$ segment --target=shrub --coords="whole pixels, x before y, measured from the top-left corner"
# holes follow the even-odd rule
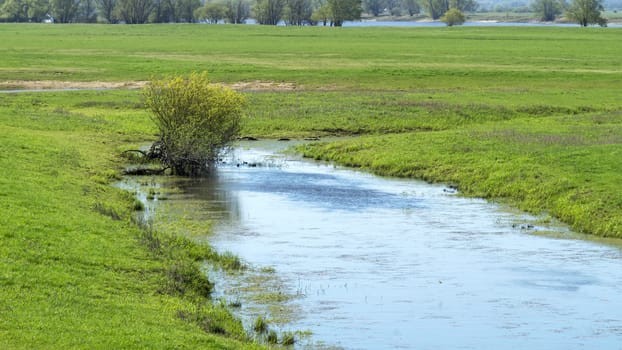
[[[442,16],[440,20],[445,23],[448,25],[446,26],[462,25],[465,21],[465,17],[463,13],[463,12],[458,9],[454,8],[450,9]]]
[[[145,89],[144,94],[147,106],[153,113],[153,119],[157,126],[159,133],[159,139],[156,143],[157,155],[165,167],[172,169],[174,174],[186,176],[199,176],[205,173],[230,145],[239,134],[241,117],[244,100],[242,95],[226,87],[210,84],[205,73],[194,73],[187,77],[175,77],[170,79],[154,80]]]

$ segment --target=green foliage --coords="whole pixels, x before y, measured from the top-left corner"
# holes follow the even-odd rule
[[[259,24],[272,25],[277,25],[281,19],[283,14],[286,3],[286,0],[257,0],[254,7],[254,17]]]
[[[232,24],[241,24],[245,22],[245,20],[249,18],[250,14],[250,3],[246,0],[225,0],[225,4],[227,9],[225,14],[228,22]]]
[[[114,24],[118,22],[118,12],[116,8],[118,0],[97,0],[97,4],[100,16],[109,24]]]
[[[447,26],[462,25],[465,21],[465,17],[461,10],[455,8],[451,8],[441,17],[441,21],[445,23],[446,23]]]
[[[622,144],[622,114],[616,113],[590,113],[572,116],[568,115],[534,118],[523,118],[491,123],[474,124],[443,131],[372,136],[335,143],[310,145],[300,148],[307,156],[335,161],[352,166],[361,167],[383,175],[420,178],[429,181],[456,184],[462,194],[505,201],[524,210],[535,213],[546,212],[570,224],[575,230],[602,236],[622,237],[622,201],[617,194],[616,184],[622,182],[622,166],[616,161]]]
[[[268,328],[268,323],[264,316],[258,316],[255,320],[253,324],[253,330],[258,333],[262,334],[267,332],[269,327]]]
[[[49,13],[50,5],[49,0],[7,0],[5,1],[0,1],[0,20],[12,22],[39,22],[44,20]]]
[[[449,10],[449,1],[445,0],[421,0],[421,6],[428,12],[429,16],[434,20],[440,19],[443,14]]]
[[[182,175],[198,176],[206,172],[211,164],[219,159],[222,153],[235,139],[239,133],[240,127],[241,110],[243,103],[243,97],[231,89],[220,86],[210,85],[206,74],[193,73],[187,78],[178,77],[170,79],[152,81],[144,91],[147,107],[153,112],[153,119],[159,130],[158,150],[163,164],[173,170],[175,174]]]
[[[534,12],[538,15],[540,20],[548,22],[554,21],[556,17],[562,13],[563,9],[565,3],[558,0],[535,0],[531,5]]]
[[[267,337],[266,335],[266,341],[270,344],[277,344],[278,342],[278,335],[276,331],[275,330],[270,330],[268,333]]]
[[[186,260],[187,261],[179,261],[172,264],[167,271],[167,284],[165,288],[165,291],[173,294],[178,293],[183,296],[190,295],[195,295],[205,297],[209,297],[213,288],[213,284],[208,280],[206,275],[194,262]]]
[[[101,81],[145,81],[154,76],[171,76],[206,70],[214,82],[263,81],[295,83],[301,90],[319,87],[326,89],[427,91],[441,94],[451,90],[461,95],[479,92],[493,96],[497,94],[521,100],[533,95],[546,94],[543,104],[568,98],[575,92],[595,101],[609,98],[614,90],[619,62],[615,49],[619,47],[619,28],[613,28],[578,31],[574,28],[536,28],[470,27],[448,32],[440,28],[350,28],[341,32],[321,27],[225,26],[92,26],[88,25],[52,26],[25,24],[17,26],[5,24],[0,37],[5,49],[0,62],[0,81],[20,80]],[[573,45],[560,45],[564,41]],[[52,45],[62,40],[62,45]]]
[[[478,6],[478,2],[474,0],[450,0],[449,4],[449,8],[452,8],[457,9],[463,12],[471,11],[472,12],[477,10]]]
[[[420,13],[421,9],[421,7],[418,1],[416,0],[403,0],[402,5],[409,16],[413,16]]]
[[[295,341],[295,337],[293,333],[289,332],[285,332],[282,336],[282,345],[287,346],[289,346],[294,345]]]
[[[327,25],[331,17],[331,9],[329,5],[328,4],[324,4],[316,9],[317,10],[314,10],[311,16],[311,20],[317,23],[321,23],[324,27],[325,26]]]
[[[612,28],[580,31],[575,28],[486,28],[465,27],[457,31],[444,28],[422,28],[415,30],[396,28],[353,28],[337,31],[319,27],[288,28],[261,26],[102,26],[41,26],[25,24],[6,26],[0,37],[7,48],[0,63],[0,79],[63,80],[145,80],[151,75],[188,73],[198,69],[209,69],[213,78],[221,82],[250,81],[294,82],[292,91],[257,92],[246,94],[252,108],[243,126],[243,134],[278,137],[397,133],[416,133],[433,144],[451,145],[453,141],[444,135],[457,128],[469,129],[479,125],[490,128],[522,121],[591,115],[602,124],[621,110],[619,75],[620,29]],[[72,92],[78,102],[67,103],[56,94],[19,100],[12,113],[24,117],[5,121],[12,127],[20,127],[25,123],[34,123],[42,130],[61,128],[74,132],[85,125],[105,131],[116,130],[123,138],[138,134],[149,140],[156,131],[151,123],[145,123],[146,115],[135,92],[109,92],[103,93]],[[601,218],[599,208],[582,211],[580,206],[563,205],[556,215],[568,222],[592,222],[581,230],[592,233],[616,235],[614,216],[622,216],[614,204],[607,219]],[[610,203],[606,193],[616,193],[606,178],[589,182],[585,193],[568,196],[568,201],[580,199],[586,208],[594,203]],[[589,128],[559,129],[563,124],[552,124],[547,132],[565,134],[564,141],[591,137]],[[395,164],[411,162],[406,156],[409,145],[395,142],[390,152],[396,157]],[[615,162],[594,152],[597,147],[583,145],[575,150],[589,154],[594,164]],[[446,169],[457,163],[452,159],[442,157],[431,167]],[[448,179],[441,173],[425,173],[403,172],[433,180]],[[37,122],[43,116],[38,112],[23,111],[50,105],[45,124]],[[482,162],[481,169],[471,170],[480,174],[492,168]],[[196,37],[202,37],[210,46],[196,45]],[[356,164],[355,159],[344,155],[341,162]],[[561,139],[561,135],[550,135],[543,140]],[[510,191],[512,195],[522,199],[521,191]],[[95,115],[99,118],[85,119],[85,115]],[[501,151],[495,142],[490,146]],[[106,58],[99,53],[106,49]]]
[[[239,271],[244,269],[245,267],[241,261],[239,257],[230,252],[224,252],[224,253],[216,255],[214,259],[216,263],[224,269],[228,271]]]
[[[55,22],[62,23],[70,23],[75,21],[79,7],[81,1],[75,0],[50,0],[51,14]]]
[[[3,170],[0,184],[0,349],[62,349],[107,348],[191,349],[204,348],[234,349],[259,347],[246,341],[242,326],[225,308],[190,290],[195,284],[200,292],[202,282],[192,282],[184,272],[186,293],[162,293],[176,276],[175,267],[187,266],[179,271],[197,269],[189,267],[192,261],[197,267],[209,251],[163,234],[149,233],[135,225],[131,219],[135,203],[133,195],[110,186],[123,162],[117,155],[130,144],[143,143],[151,138],[154,131],[144,110],[126,108],[139,102],[139,93],[130,91],[75,91],[28,94],[0,94],[0,166]],[[62,107],[68,110],[61,114],[56,111]]]
[[[363,2],[363,6],[366,11],[372,15],[376,17],[380,15],[384,10],[385,6],[385,1],[381,0],[364,0]]]
[[[209,23],[215,24],[224,19],[226,15],[227,7],[223,3],[217,2],[207,2],[204,6],[199,8],[195,10],[194,15],[197,20],[201,21],[205,20]]]
[[[571,96],[563,98],[553,91],[539,95],[531,94],[521,99],[511,92],[498,90],[490,94],[479,91],[471,93],[463,92],[457,95],[454,91],[436,92],[433,96],[428,92],[377,92],[311,91],[250,94],[246,97],[253,107],[244,123],[242,134],[248,136],[281,138],[282,137],[320,137],[338,135],[351,135],[443,130],[480,123],[508,120],[527,117],[536,117],[583,113],[587,110],[600,111],[608,111],[602,106],[588,107],[577,104],[585,101],[578,101]],[[558,98],[555,105],[541,105],[550,98]],[[511,100],[515,105],[499,102]]]
[[[582,26],[585,27],[589,25],[596,24],[605,27],[607,24],[607,19],[602,16],[601,12],[604,11],[602,0],[572,0],[567,10],[566,15],[569,19],[576,22]]]
[[[413,177],[459,185],[463,194],[503,200],[531,212],[546,211],[581,231],[606,236],[622,237],[622,204],[619,194],[622,125],[619,74],[620,31],[614,28],[579,31],[574,28],[466,28],[457,31],[444,28],[399,29],[393,28],[361,28],[336,31],[323,28],[290,28],[255,26],[56,26],[3,24],[0,39],[6,49],[0,62],[0,80],[146,80],[150,75],[183,74],[206,68],[221,82],[264,80],[295,83],[300,89],[284,92],[255,92],[246,94],[253,108],[243,131],[258,136],[314,136],[367,134],[352,140],[303,148],[306,155],[363,167],[382,174]],[[130,219],[135,203],[133,197],[108,185],[124,161],[117,157],[122,151],[153,140],[157,130],[141,104],[139,91],[58,91],[34,94],[0,94],[0,273],[0,348],[213,348],[234,349],[258,347],[219,335],[243,339],[241,327],[221,305],[213,305],[187,286],[169,290],[171,277],[181,281],[198,268],[172,268],[206,260],[219,266],[220,254],[179,236],[139,229]],[[264,297],[280,300],[285,296],[275,293]],[[201,37],[210,45],[197,45],[196,37]],[[236,259],[223,258],[223,266]]]
[[[287,24],[301,26],[310,23],[313,10],[313,4],[311,0],[287,0],[287,5],[285,11],[285,19]]]
[[[361,16],[362,12],[362,5],[361,0],[327,0],[327,3],[330,9],[330,18],[332,25],[337,27],[341,27],[344,21],[355,20],[359,20]]]
[[[117,9],[120,20],[121,19],[127,24],[146,24],[153,9],[154,3],[150,0],[118,0],[118,5]]]

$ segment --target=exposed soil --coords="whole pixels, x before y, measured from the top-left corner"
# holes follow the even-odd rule
[[[241,91],[291,91],[299,88],[293,83],[280,82],[258,81],[253,81],[251,82],[241,82],[230,84],[224,84],[236,90]]]
[[[53,89],[57,90],[62,89],[139,89],[144,87],[149,82],[145,81],[112,82],[94,81],[83,82],[79,81],[52,81],[48,80],[40,81],[14,81],[0,81],[0,90],[42,90]],[[239,91],[289,91],[296,90],[297,86],[292,83],[261,81],[254,81],[250,82],[241,82],[230,84],[222,84]]]
[[[49,80],[41,81],[15,81],[0,81],[0,89],[7,90],[35,90],[58,89],[133,89],[142,88],[148,82],[144,81],[124,82],[114,82],[92,81],[87,82],[75,81],[53,81]]]

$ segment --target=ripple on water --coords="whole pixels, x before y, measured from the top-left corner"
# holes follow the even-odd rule
[[[596,243],[534,235],[514,223],[536,222],[535,218],[510,212],[480,200],[463,198],[443,191],[443,187],[412,181],[381,178],[358,172],[287,159],[279,161],[270,151],[255,149],[237,149],[236,160],[258,161],[266,154],[275,166],[250,168],[226,166],[210,181],[197,182],[182,188],[195,201],[213,202],[218,204],[198,206],[204,209],[225,207],[228,214],[214,213],[214,233],[209,239],[218,249],[231,251],[253,266],[271,266],[278,277],[277,290],[297,296],[287,302],[299,316],[279,325],[282,329],[310,330],[313,336],[296,346],[315,348],[338,346],[348,349],[504,349],[508,348],[551,349],[617,349],[622,343],[622,257],[620,249]],[[236,276],[215,276],[222,295],[239,297],[243,304],[253,302],[232,279]],[[255,303],[252,310],[261,310],[262,306]],[[167,206],[176,204],[172,196]]]

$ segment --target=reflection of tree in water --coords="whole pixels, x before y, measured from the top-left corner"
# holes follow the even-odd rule
[[[181,196],[178,204],[188,211],[192,211],[191,215],[195,218],[199,218],[216,222],[231,221],[238,221],[240,217],[240,205],[237,196],[233,193],[224,185],[225,179],[217,170],[204,177],[198,178],[176,178],[173,185],[181,191]]]

